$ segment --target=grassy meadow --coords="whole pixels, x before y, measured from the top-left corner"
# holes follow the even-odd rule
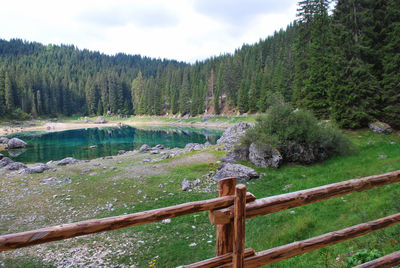
[[[216,197],[216,184],[206,177],[217,169],[219,159],[225,153],[215,150],[215,146],[201,151],[182,154],[176,158],[143,164],[139,161],[150,154],[128,154],[108,159],[99,159],[59,168],[55,171],[34,175],[18,175],[12,176],[0,174],[1,194],[5,204],[1,206],[0,235],[70,222],[130,213]],[[0,267],[48,267],[71,264],[75,267],[101,266],[108,267],[173,267],[194,262],[215,256],[215,226],[210,225],[207,213],[198,213],[172,219],[171,222],[160,222],[35,246],[10,252],[0,253]],[[257,251],[308,238],[400,212],[400,184],[394,184],[313,204],[247,220],[246,231],[246,248],[251,247]],[[345,132],[355,145],[357,151],[347,156],[336,156],[324,162],[309,166],[289,165],[278,168],[253,168],[268,175],[246,183],[248,190],[260,198],[309,188],[360,177],[383,173],[400,169],[400,138],[397,134],[379,135],[366,130]],[[346,259],[361,249],[376,249],[384,255],[400,249],[400,225],[389,228],[271,265],[270,267],[347,267]],[[181,192],[181,182],[185,178],[192,180],[202,178],[202,184],[191,192]],[[43,177],[71,178],[71,183],[43,184]]]

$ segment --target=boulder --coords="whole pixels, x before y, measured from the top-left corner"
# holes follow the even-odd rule
[[[14,162],[14,161],[7,157],[3,157],[0,161],[0,168],[4,167]]]
[[[221,158],[221,160],[222,162],[233,163],[240,161],[248,161],[249,149],[247,146],[243,145],[236,145],[233,150],[228,152],[225,157]]]
[[[157,149],[152,149],[150,152],[150,154],[159,154],[159,150]]]
[[[0,160],[3,159],[4,155],[0,153]]]
[[[378,121],[377,121],[373,123],[369,123],[369,127],[371,131],[372,131],[379,134],[391,134],[393,131],[391,127],[391,126],[386,123]]]
[[[77,162],[77,160],[71,157],[68,157],[63,159],[59,161],[58,161],[57,165],[63,165],[72,164]]]
[[[271,166],[276,168],[279,167],[282,161],[282,156],[278,150],[269,146],[259,146],[254,143],[252,143],[249,148],[249,161],[253,164],[259,167],[269,167]]]
[[[121,155],[126,153],[126,151],[124,150],[119,150],[118,155]]]
[[[240,141],[240,137],[244,135],[246,130],[252,125],[249,124],[244,122],[240,122],[236,124],[235,124],[227,129],[223,134],[219,140],[218,138],[217,144],[220,145],[224,145],[224,150],[229,150],[234,147],[234,145]]]
[[[165,148],[162,144],[158,144],[151,149],[157,149],[161,150]]]
[[[106,121],[103,116],[100,116],[97,118],[96,119],[93,123],[96,124],[102,124],[106,123]]]
[[[84,118],[84,123],[88,123],[89,121],[88,117],[86,115]]]
[[[9,139],[5,137],[0,137],[0,144],[8,144]]]
[[[151,147],[149,145],[145,144],[144,144],[140,147],[139,152],[143,153],[146,152],[147,152],[151,150]]]
[[[288,145],[280,146],[278,150],[281,153],[285,162],[294,163],[309,164],[327,159],[330,155],[324,149],[310,146],[307,146],[293,143]]]
[[[186,120],[190,118],[190,113],[185,114],[182,118],[182,119]]]
[[[188,143],[184,148],[185,150],[192,151],[199,150],[203,148],[204,148],[205,145],[196,143]]]
[[[224,178],[231,177],[236,177],[238,180],[243,181],[247,181],[254,178],[259,178],[259,174],[253,169],[249,167],[243,165],[237,164],[225,163],[220,166],[219,167],[213,179],[216,181],[218,181]]]
[[[192,185],[190,181],[185,178],[184,179],[182,182],[182,191],[186,191],[192,187]]]
[[[17,138],[13,138],[9,140],[7,144],[8,149],[12,149],[23,148],[27,147],[27,143],[20,139]]]
[[[47,170],[51,168],[47,165],[42,163],[38,163],[24,169],[23,172],[24,174],[41,173]]]
[[[12,162],[14,163],[10,163],[7,167],[8,170],[18,170],[22,168],[26,168],[27,166],[24,164],[20,162]]]

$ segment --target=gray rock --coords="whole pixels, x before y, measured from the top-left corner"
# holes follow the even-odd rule
[[[221,137],[217,142],[218,145],[224,145],[224,149],[226,150],[230,150],[234,145],[240,141],[240,137],[244,135],[246,130],[252,125],[249,124],[244,122],[240,122],[230,127],[226,130],[225,131]]]
[[[24,169],[23,172],[24,174],[41,173],[47,170],[51,168],[47,165],[42,163],[38,163]]]
[[[193,186],[197,186],[197,185],[201,184],[201,180],[198,178],[193,181]]]
[[[144,144],[140,147],[139,152],[143,153],[146,152],[147,152],[151,150],[151,147],[149,145],[145,144]]]
[[[208,121],[211,117],[210,115],[204,115],[202,119],[203,123],[204,122]]]
[[[147,157],[148,158],[145,158],[140,162],[144,163],[152,161],[151,160],[151,158]]]
[[[14,163],[9,163],[11,164],[7,165],[7,169],[10,170],[18,170],[22,168],[24,168],[28,167],[24,164],[20,162],[12,162]]]
[[[0,144],[8,144],[9,139],[5,137],[0,137]]]
[[[182,118],[182,119],[186,120],[190,118],[190,113],[185,114]]]
[[[290,163],[294,163],[309,164],[327,159],[330,155],[325,150],[321,148],[301,145],[293,143],[284,146],[280,146],[278,149],[282,156],[283,156],[284,162]]]
[[[192,186],[192,185],[189,180],[188,181],[185,177],[184,180],[182,182],[182,191],[186,191],[190,189]]]
[[[94,149],[98,147],[97,145],[93,145],[89,146],[90,149]]]
[[[4,167],[14,162],[14,161],[7,157],[3,157],[0,161],[0,168]]]
[[[370,130],[376,133],[381,134],[391,134],[393,131],[391,127],[391,126],[386,123],[378,121],[371,123],[369,123],[368,127],[369,125]]]
[[[3,159],[4,155],[0,153],[0,160]]]
[[[92,123],[97,124],[102,124],[106,123],[106,121],[103,116],[100,116]]]
[[[387,157],[387,155],[379,155],[378,158],[381,159],[386,159]]]
[[[150,154],[159,154],[159,150],[157,149],[152,149],[150,152]]]
[[[88,117],[86,115],[84,118],[84,123],[88,123],[89,121]]]
[[[188,143],[184,148],[185,150],[192,151],[196,151],[201,149],[205,147],[205,145],[196,143]]]
[[[169,154],[166,154],[162,155],[161,160],[162,158],[162,160],[171,158],[173,157]]]
[[[248,161],[249,149],[247,146],[243,145],[236,145],[233,150],[228,152],[225,157],[221,158],[222,163],[223,162],[232,163],[240,161]]]
[[[255,145],[257,144],[252,143],[249,148],[249,161],[253,164],[260,167],[269,167],[271,166],[276,168],[279,167],[283,159],[280,153],[277,149],[269,147],[270,146],[262,146],[262,147]]]
[[[161,150],[165,148],[162,144],[157,144],[157,145],[152,148],[152,149],[156,149]]]
[[[13,138],[9,140],[7,144],[8,149],[12,149],[23,148],[27,147],[27,143],[20,139],[17,138]]]
[[[58,161],[57,165],[63,165],[72,164],[77,162],[77,160],[71,157],[68,157],[63,159],[59,161]]]
[[[243,165],[237,164],[225,163],[220,166],[219,167],[213,179],[216,181],[218,181],[224,178],[231,177],[236,177],[238,180],[245,181],[255,178],[259,178],[259,174],[253,169],[249,167]]]
[[[121,155],[126,153],[126,151],[124,150],[119,150],[118,155]]]
[[[105,156],[104,159],[108,159],[109,160],[114,158],[111,156]]]

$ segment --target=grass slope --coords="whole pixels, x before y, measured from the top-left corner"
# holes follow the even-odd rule
[[[200,152],[193,152],[156,163],[139,164],[142,155],[117,156],[110,160],[93,160],[88,163],[59,168],[54,174],[36,175],[30,177],[16,176],[1,178],[1,199],[9,206],[1,206],[0,235],[68,222],[130,213],[192,201],[217,197],[216,193],[196,192],[181,192],[180,185],[183,178],[191,180],[202,177],[217,168],[216,161],[222,156],[222,152],[210,149]],[[170,224],[160,222],[37,246],[0,254],[0,262],[9,267],[40,267],[44,264],[56,263],[65,265],[72,264],[84,267],[90,264],[108,267],[148,267],[154,263],[159,267],[172,267],[197,261],[215,256],[215,227],[209,224],[207,212],[172,219]],[[321,202],[248,220],[246,227],[246,247],[251,247],[258,251],[311,237],[389,215],[400,211],[400,185],[390,185]],[[341,181],[400,169],[400,138],[396,135],[378,135],[365,130],[347,133],[358,149],[357,153],[347,156],[338,156],[321,163],[310,166],[288,165],[279,169],[267,168],[255,168],[262,173],[266,172],[267,176],[247,183],[248,190],[260,198],[318,186]],[[384,230],[271,265],[271,267],[346,267],[346,258],[353,252],[364,248],[377,249],[386,254],[400,249],[400,226],[394,226]],[[40,185],[40,179],[51,176],[70,177],[73,182],[56,185]],[[90,174],[80,175],[83,169],[90,169]],[[35,209],[30,208],[35,203]]]

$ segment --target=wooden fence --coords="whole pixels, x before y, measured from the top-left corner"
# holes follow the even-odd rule
[[[350,193],[358,192],[385,185],[400,182],[400,170],[394,172],[341,182],[299,191],[260,199],[256,199],[251,193],[247,193],[245,185],[236,185],[236,178],[227,178],[218,182],[218,198],[187,203],[174,206],[120,216],[97,219],[62,225],[31,231],[0,236],[0,252],[79,236],[143,224],[208,210],[211,224],[217,225],[216,238],[216,257],[180,267],[258,267],[272,263],[347,240],[400,223],[400,213],[357,225],[337,231],[270,249],[258,252],[244,248],[245,236],[245,223],[246,219],[305,205]],[[400,263],[400,251],[358,266],[359,267],[391,267]]]

